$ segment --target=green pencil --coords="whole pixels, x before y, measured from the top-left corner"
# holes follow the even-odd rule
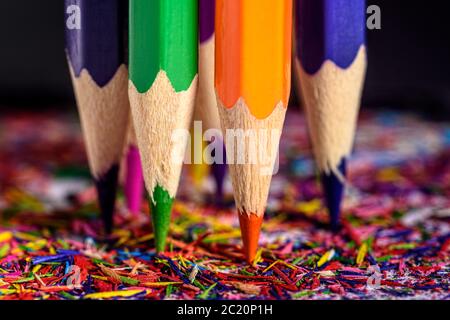
[[[188,131],[191,124],[198,81],[198,8],[197,0],[130,0],[130,73],[129,92],[132,114],[141,155],[145,181],[150,203],[157,252],[164,251],[169,228],[172,206],[178,187],[187,140],[175,137],[174,134],[180,129]]]

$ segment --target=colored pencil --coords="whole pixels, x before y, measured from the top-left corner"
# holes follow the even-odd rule
[[[318,168],[321,174],[326,203],[330,214],[331,226],[333,230],[338,230],[341,204],[345,189],[346,163],[352,150],[366,68],[365,23],[365,0],[298,0],[296,11],[297,52],[296,69],[299,77],[306,110],[311,139]]]
[[[199,84],[194,119],[202,121],[203,130],[217,129],[220,133],[221,128],[214,87],[215,39],[214,33],[215,29],[215,0],[199,0],[199,39],[200,43],[199,52]],[[222,154],[218,155],[218,161],[213,163],[211,170],[216,182],[216,199],[220,202],[223,197],[223,190],[224,180],[226,173],[225,149],[222,138],[221,141],[217,141],[216,144]]]
[[[65,0],[67,18],[66,29],[66,49],[84,136],[90,168],[95,181],[98,194],[100,208],[103,218],[106,233],[110,233],[113,225],[113,214],[115,202],[119,167],[125,140],[129,114],[129,107],[127,89],[128,73],[125,60],[127,20],[128,10],[126,1],[118,0],[103,1],[99,0]]]
[[[231,0],[218,0],[216,10],[216,69],[215,80],[219,112],[221,118],[222,130],[225,134],[225,141],[227,156],[241,228],[245,259],[250,263],[254,260],[258,245],[259,236],[267,201],[273,168],[275,163],[290,92],[291,62],[292,1],[254,0],[239,1]],[[235,142],[230,133],[236,133],[240,131],[255,133],[261,140],[264,135],[267,140],[263,143],[252,143],[250,139],[243,139],[239,141],[245,148],[240,151],[234,149]],[[261,156],[255,161],[248,160],[257,156]],[[243,157],[245,161],[239,161],[238,157]],[[260,158],[263,153],[265,161]]]
[[[130,121],[128,132],[128,142],[126,146],[125,174],[124,191],[128,210],[133,214],[137,214],[141,210],[142,200],[144,192],[144,186],[142,166],[138,147],[137,146],[137,140],[133,122]]]
[[[197,135],[194,132],[194,128],[191,128],[191,137],[190,146],[186,151],[186,156],[189,158],[187,167],[190,179],[194,188],[190,188],[189,191],[190,195],[199,202],[204,202],[204,191],[205,183],[210,173],[210,168],[206,162],[202,161],[203,157],[203,153],[207,144],[203,140],[203,136]],[[194,110],[194,118],[195,116],[195,108]]]
[[[188,130],[191,124],[197,90],[198,74],[198,7],[197,0],[130,0],[130,72],[129,95],[138,144],[142,159],[146,187],[149,194],[157,253],[164,251],[169,228],[172,206],[177,190],[187,143],[186,139],[172,139],[176,129]]]

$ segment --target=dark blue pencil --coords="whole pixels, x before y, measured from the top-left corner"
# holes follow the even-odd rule
[[[318,168],[320,172],[327,206],[330,214],[331,228],[336,231],[339,227],[341,204],[345,189],[346,167],[347,160],[352,150],[366,67],[365,22],[365,0],[297,0],[296,7],[296,34],[297,52],[296,71],[300,80],[301,93],[305,105],[311,139]]]
[[[97,188],[100,209],[104,222],[105,232],[110,233],[113,226],[113,217],[118,179],[118,172],[126,135],[129,116],[128,87],[128,73],[126,65],[127,49],[127,34],[128,0],[65,0],[66,18],[66,49],[84,136],[90,168]]]

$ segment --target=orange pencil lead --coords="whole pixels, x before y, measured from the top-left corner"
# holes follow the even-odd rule
[[[239,217],[241,232],[243,243],[243,253],[247,262],[250,264],[252,264],[255,258],[258,247],[259,237],[262,224],[263,220],[263,215],[259,216],[252,213],[248,214],[244,213],[240,213]]]

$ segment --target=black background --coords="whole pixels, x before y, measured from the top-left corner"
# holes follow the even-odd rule
[[[450,12],[447,8],[446,1],[439,0],[417,1],[395,0],[368,0],[368,4],[378,4],[382,11],[382,30],[368,31],[369,65],[363,104],[370,107],[393,107],[408,110],[420,110],[433,117],[440,118],[445,114],[450,114]],[[33,0],[1,0],[0,8],[0,107],[17,108],[36,108],[73,106],[73,95],[64,50],[64,0],[37,1]]]

